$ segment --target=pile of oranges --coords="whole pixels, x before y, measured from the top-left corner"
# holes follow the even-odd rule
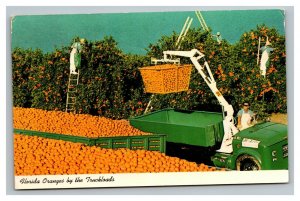
[[[87,137],[105,137],[124,136],[147,135],[147,133],[141,131],[131,126],[127,120],[113,120],[108,118],[95,116],[84,114],[76,114],[57,111],[48,111],[39,109],[14,107],[13,110],[13,124],[15,129],[21,129],[62,134]]]
[[[154,152],[142,150],[116,149],[116,150],[99,148],[94,146],[90,147],[79,143],[75,143],[58,140],[48,139],[38,137],[15,134],[14,137],[14,159],[15,175],[52,175],[75,174],[90,174],[113,173],[143,173],[166,172],[185,172],[208,171],[219,171],[214,167],[209,167],[203,164],[199,165],[193,162],[189,162],[175,157],[170,157],[158,152]]]

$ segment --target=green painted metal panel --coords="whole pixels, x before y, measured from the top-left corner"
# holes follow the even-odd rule
[[[161,134],[157,135],[152,135],[134,136],[130,136],[110,137],[104,137],[95,139],[95,145],[104,148],[110,148],[115,149],[122,148],[126,148],[134,150],[142,149],[147,150],[154,151],[158,151],[164,153],[165,153],[166,149],[166,136]]]
[[[263,158],[264,164],[265,169],[288,169],[288,152],[287,148],[288,144],[287,140],[283,140],[283,141],[277,143],[269,147],[264,150]]]
[[[259,161],[260,161],[262,169],[265,170],[288,169],[288,152],[287,145],[288,147],[287,132],[287,126],[282,124],[275,123],[269,122],[263,122],[252,127],[244,130],[240,132],[234,137],[233,142],[233,163],[239,155],[240,156],[246,154],[253,156]],[[257,141],[258,143],[257,147],[248,147],[242,143],[244,139],[249,139]]]
[[[224,134],[223,127],[223,118],[221,113],[217,113],[197,111],[179,111],[172,109],[164,109],[155,112],[140,116],[129,119],[131,125],[141,130],[146,132],[150,132],[155,134],[162,133],[167,135],[167,141],[170,142],[187,144],[191,145],[208,147],[216,144],[216,142],[221,142]]]
[[[223,168],[231,169],[235,169],[235,167],[231,167],[231,159],[232,155],[230,154],[217,152],[214,156],[211,157],[211,159],[213,163],[216,167]]]
[[[76,143],[82,143],[86,144],[90,146],[94,145],[93,139],[84,137],[67,135],[61,134],[52,133],[29,130],[15,129],[14,128],[14,133],[21,134],[25,134],[25,135],[42,137],[52,139],[59,140],[70,141]]]
[[[59,134],[36,131],[18,129],[14,129],[14,133],[27,135],[31,136],[35,136],[53,139],[60,140],[68,141],[77,143],[81,143],[85,144],[89,146],[98,146],[102,148],[116,149],[121,148],[126,148],[134,150],[141,149],[153,151],[158,151],[164,153],[166,152],[166,135],[162,134],[153,135],[133,136],[129,136],[107,137],[91,138],[76,136]]]
[[[237,136],[241,138],[241,139],[245,138],[249,138],[260,141],[260,146],[268,147],[269,146],[283,140],[287,138],[287,126],[283,124],[281,124],[270,122],[264,122],[244,130],[238,133]]]

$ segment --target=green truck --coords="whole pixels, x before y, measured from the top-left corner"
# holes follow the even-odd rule
[[[233,136],[232,145],[232,153],[224,153],[216,151],[220,148],[224,134],[223,123],[223,117],[222,113],[194,111],[187,111],[171,109],[164,109],[129,119],[131,125],[143,131],[155,134],[166,134],[166,142],[179,144],[183,147],[197,147],[203,150],[210,150],[206,153],[213,153],[210,158],[211,162],[217,167],[235,170],[239,170],[243,171],[250,170],[265,170],[288,169],[288,149],[287,126],[282,124],[267,122],[259,123],[249,128],[239,132]]]
[[[233,170],[265,170],[288,169],[288,150],[287,127],[286,125],[268,122],[260,123],[240,131],[234,124],[234,110],[232,105],[228,103],[218,88],[212,72],[206,59],[204,54],[195,48],[189,51],[169,50],[163,52],[163,58],[157,61],[165,63],[177,63],[177,57],[182,57],[189,58],[193,65],[201,76],[205,83],[210,89],[215,96],[222,108],[222,113],[218,113],[194,111],[177,111],[173,109],[167,109],[154,112],[130,119],[131,125],[143,131],[158,134],[166,134],[167,148],[167,154],[171,144],[179,144],[179,148],[174,153],[178,155],[186,150],[195,156],[200,158],[209,156],[209,162],[216,166]],[[150,77],[143,77],[146,92],[147,92],[147,79]],[[173,77],[173,82],[177,81],[176,77]],[[150,80],[149,84],[157,80]],[[151,102],[151,98],[147,107],[148,108]]]

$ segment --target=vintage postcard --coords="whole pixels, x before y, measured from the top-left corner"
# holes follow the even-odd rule
[[[110,187],[234,184],[277,183],[288,183],[288,153],[285,24],[284,10],[245,10],[203,11],[198,10],[181,12],[155,12],[42,15],[11,16],[12,49],[13,115],[14,162],[15,189],[87,188]]]

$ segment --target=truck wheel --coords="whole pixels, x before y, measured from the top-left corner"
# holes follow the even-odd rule
[[[261,166],[257,159],[252,156],[248,155],[243,155],[239,157],[236,162],[236,167],[238,171],[254,171],[261,170]]]

